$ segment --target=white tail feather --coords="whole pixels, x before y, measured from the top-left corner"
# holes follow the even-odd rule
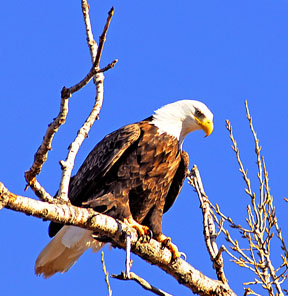
[[[97,252],[102,248],[104,244],[92,238],[92,231],[91,231],[73,226],[63,226],[62,228],[43,250],[42,250],[37,259],[35,265],[35,273],[38,275],[44,274],[42,275],[46,278],[50,277],[57,272],[63,273],[70,269],[75,263],[79,258],[87,249],[92,248],[93,252]]]

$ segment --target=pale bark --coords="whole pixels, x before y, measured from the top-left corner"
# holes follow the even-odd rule
[[[131,228],[125,224],[110,217],[96,212],[91,209],[80,208],[67,204],[53,204],[36,200],[11,193],[1,182],[0,184],[0,204],[4,207],[43,219],[65,224],[74,225],[83,228],[89,229],[99,234],[110,238],[113,245],[125,249],[126,245],[125,239],[127,233],[131,233],[131,251],[153,265],[156,265],[176,279],[180,284],[184,285],[198,295],[236,295],[228,286],[219,281],[209,278],[196,269],[187,262],[179,258],[176,262],[171,262],[171,252],[167,249],[161,250],[161,244],[153,239],[148,243],[139,242],[136,230]]]

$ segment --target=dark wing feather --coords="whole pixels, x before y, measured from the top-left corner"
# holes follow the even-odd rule
[[[77,173],[70,184],[69,191],[69,197],[72,203],[78,198],[79,194],[84,190],[88,190],[88,187],[93,186],[99,181],[101,182],[101,178],[105,176],[111,168],[119,159],[128,148],[136,141],[137,141],[140,135],[140,126],[136,123],[134,124],[128,125],[115,131],[108,135],[100,142],[94,148],[87,157]]]
[[[168,193],[165,200],[164,211],[164,213],[168,211],[175,201],[182,188],[184,181],[187,176],[188,172],[189,161],[189,157],[187,153],[183,150],[181,153],[181,161],[177,170],[174,177]]]
[[[89,194],[95,190],[95,186],[97,186],[97,182],[101,182],[102,177],[106,175],[111,168],[119,159],[128,148],[139,138],[141,131],[138,123],[134,123],[123,127],[111,133],[104,138],[97,144],[87,157],[83,163],[75,176],[71,178],[69,188],[69,198],[72,204],[79,206],[81,206],[83,201],[87,201]],[[51,222],[49,226],[49,236],[52,237],[60,230],[63,225]]]

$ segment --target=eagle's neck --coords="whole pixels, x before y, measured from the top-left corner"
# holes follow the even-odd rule
[[[193,131],[200,129],[194,118],[191,114],[192,114],[191,105],[190,107],[189,101],[183,100],[185,101],[180,101],[170,104],[164,106],[160,109],[156,110],[150,123],[155,125],[157,127],[159,134],[166,133],[174,137],[178,140],[179,144],[179,148],[182,149],[183,142],[187,134]]]

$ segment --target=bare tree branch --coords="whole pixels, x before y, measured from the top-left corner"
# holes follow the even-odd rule
[[[101,259],[103,271],[105,275],[105,280],[108,290],[108,295],[111,296],[112,296],[112,291],[109,280],[109,274],[106,268],[104,257],[104,253],[102,250],[101,255]]]
[[[81,0],[82,12],[85,24],[86,34],[86,38],[87,42],[90,52],[91,60],[93,64],[95,62],[98,46],[94,39],[92,29],[89,13],[89,5],[87,2],[87,0]]]
[[[68,100],[70,96],[61,96],[60,109],[58,116],[49,125],[42,142],[36,153],[34,157],[34,161],[29,171],[25,171],[25,178],[27,182],[26,190],[29,185],[34,192],[41,200],[46,201],[53,202],[53,197],[45,191],[45,190],[36,179],[36,177],[40,172],[42,168],[48,157],[48,151],[51,150],[51,144],[55,134],[58,130],[61,125],[65,123],[68,111]]]
[[[219,281],[210,279],[194,268],[188,263],[180,258],[175,262],[171,263],[172,256],[170,251],[166,247],[163,251],[160,243],[153,239],[148,243],[143,243],[138,241],[137,232],[135,229],[131,228],[125,224],[110,217],[96,212],[91,209],[77,207],[67,204],[52,204],[13,194],[0,182],[0,203],[2,206],[12,210],[22,212],[28,215],[64,224],[72,225],[91,230],[111,239],[115,245],[123,249],[126,248],[125,238],[127,233],[131,233],[131,248],[132,252],[152,264],[157,266],[171,275],[180,283],[186,286],[194,293],[201,295],[237,295],[227,286]]]
[[[232,220],[228,221],[233,228],[237,228],[244,238],[248,240],[249,244],[249,252],[247,255],[244,249],[241,249],[237,241],[232,239],[228,231],[224,231],[227,240],[231,242],[234,251],[242,256],[235,259],[235,263],[251,270],[258,276],[259,280],[252,282],[260,284],[268,291],[269,295],[274,295],[273,286],[275,287],[278,295],[284,295],[281,286],[281,280],[286,280],[287,260],[285,259],[280,267],[275,269],[271,260],[271,240],[274,234],[274,226],[278,237],[282,245],[282,249],[284,252],[282,259],[287,256],[286,247],[279,228],[273,204],[273,198],[270,193],[270,189],[268,183],[268,174],[264,160],[264,157],[261,156],[261,147],[252,122],[252,118],[250,114],[247,101],[245,101],[246,114],[253,137],[255,145],[255,151],[258,169],[257,176],[259,183],[259,197],[252,191],[251,182],[247,175],[247,169],[245,172],[240,156],[239,149],[236,141],[233,135],[231,123],[227,120],[226,127],[229,132],[230,138],[232,142],[232,148],[235,152],[237,161],[242,175],[247,187],[245,191],[250,198],[251,204],[247,206],[247,211],[248,217],[246,220],[250,229],[247,230],[240,225],[235,225]],[[275,272],[281,269],[282,271],[278,277]]]
[[[24,172],[27,183],[26,189],[30,186],[35,193],[41,200],[51,202],[53,201],[53,197],[45,191],[45,190],[36,179],[48,157],[48,151],[51,150],[51,145],[55,134],[58,130],[66,121],[68,110],[68,101],[72,94],[78,91],[90,82],[94,75],[98,74],[95,80],[97,91],[97,98],[94,107],[85,123],[78,133],[77,137],[70,149],[69,153],[65,162],[64,161],[60,162],[63,172],[57,197],[61,200],[69,202],[67,192],[75,158],[78,151],[89,130],[100,112],[103,100],[103,82],[104,78],[103,74],[99,73],[99,65],[107,33],[114,11],[113,7],[109,12],[108,17],[103,32],[100,37],[98,49],[96,43],[93,38],[90,22],[88,22],[89,16],[86,10],[82,8],[86,26],[87,39],[93,61],[93,65],[87,75],[77,84],[69,88],[63,87],[61,94],[60,110],[58,115],[48,127],[42,143],[38,149],[34,157],[34,161],[29,171]],[[103,72],[113,67],[118,60],[114,60],[113,62],[100,71]],[[88,7],[87,1],[86,5],[82,3],[82,7]],[[95,50],[97,47],[97,52],[95,57]]]
[[[97,69],[99,68],[99,64],[103,49],[105,41],[106,41],[106,37],[108,29],[110,25],[111,20],[114,13],[114,8],[112,7],[109,12],[108,15],[108,16],[103,32],[100,37],[99,40],[99,44],[96,56],[93,67],[94,67]]]
[[[205,193],[199,171],[196,165],[194,165],[188,177],[189,184],[194,187],[199,198],[200,204],[202,211],[203,217],[204,237],[207,249],[213,264],[214,269],[216,270],[217,278],[225,284],[228,284],[228,280],[227,280],[224,272],[223,263],[223,259],[221,254],[223,250],[223,248],[219,250],[216,241],[217,235],[215,225],[211,214],[210,203],[208,198]]]
[[[126,238],[126,258],[125,262],[126,268],[126,276],[129,280],[130,276],[130,272],[132,264],[131,255],[131,237],[130,233],[127,233]]]
[[[95,75],[94,80],[96,87],[96,94],[95,103],[90,114],[84,124],[79,130],[76,138],[73,143],[69,147],[69,151],[66,160],[60,162],[62,170],[62,176],[57,196],[58,199],[63,200],[68,202],[68,189],[71,176],[76,156],[84,140],[88,135],[88,133],[95,121],[98,117],[102,106],[103,101],[104,87],[104,77],[103,73],[99,73],[99,65],[104,45],[106,38],[106,36],[114,11],[113,7],[109,12],[105,27],[99,41],[99,48],[93,37],[89,14],[89,6],[86,0],[82,0],[82,10],[85,24],[86,32],[86,38],[87,42],[90,52],[91,58],[93,65],[90,71],[86,77],[88,77],[90,72],[92,76]],[[106,66],[107,70],[112,68],[116,64],[117,60],[114,60],[110,65]],[[104,72],[103,70],[100,72]]]
[[[162,290],[155,287],[139,276],[132,272],[129,273],[129,277],[123,272],[119,275],[111,275],[111,277],[116,279],[123,280],[133,280],[142,286],[144,289],[149,291],[157,295],[164,296],[173,296]]]
[[[63,200],[68,201],[68,189],[71,176],[76,156],[85,138],[87,137],[90,130],[95,121],[98,117],[102,106],[103,100],[103,92],[104,76],[102,73],[98,73],[96,76],[97,95],[95,99],[95,103],[88,117],[83,125],[79,130],[75,139],[69,147],[69,151],[65,161],[59,161],[62,169],[62,176],[57,196],[57,198]]]
[[[261,147],[259,144],[259,140],[253,126],[252,121],[247,102],[245,100],[246,113],[255,144],[255,150],[258,170],[257,174],[257,178],[259,182],[259,195],[252,191],[251,181],[248,176],[240,157],[240,152],[236,141],[234,137],[231,124],[227,119],[226,123],[226,127],[229,132],[230,138],[232,142],[232,148],[235,153],[241,174],[246,185],[245,192],[249,196],[250,204],[247,205],[247,218],[245,219],[248,225],[245,227],[239,224],[235,224],[233,220],[225,215],[221,212],[218,205],[214,206],[209,204],[216,213],[210,212],[213,217],[215,222],[224,234],[226,239],[230,244],[233,253],[224,248],[227,253],[232,257],[232,261],[238,265],[251,271],[258,277],[250,281],[242,284],[247,285],[260,285],[267,291],[269,295],[283,295],[283,290],[281,284],[286,280],[288,267],[286,246],[281,234],[281,230],[278,224],[275,212],[275,206],[273,206],[273,197],[270,192],[270,188],[268,184],[268,173],[263,156],[261,156]],[[275,233],[280,242],[282,264],[276,268],[272,265],[271,241]],[[242,238],[248,243],[248,247],[243,248],[237,240],[232,238],[229,231],[224,228],[223,221],[227,221],[232,229],[237,229]],[[249,288],[245,288],[246,294],[257,294]],[[216,215],[221,217],[220,221]]]

